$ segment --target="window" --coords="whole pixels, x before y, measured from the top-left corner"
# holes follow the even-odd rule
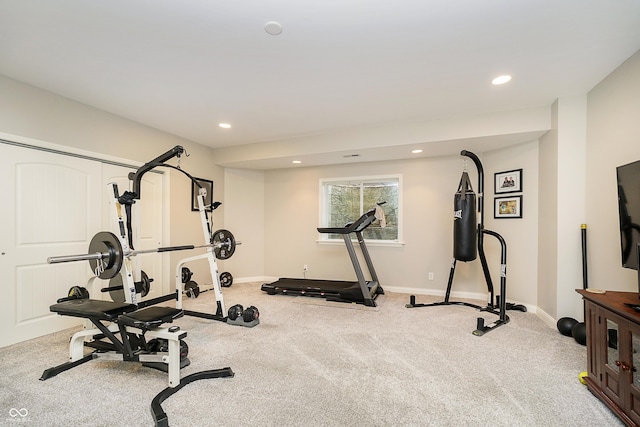
[[[401,238],[399,220],[401,176],[394,176],[331,179],[324,179],[320,181],[321,189],[321,222],[323,227],[343,227],[348,223],[354,221],[371,208],[375,208],[377,203],[387,202],[381,206],[385,214],[386,226],[383,228],[378,220],[364,230],[363,235],[366,240],[393,242],[399,242]],[[343,239],[340,235],[335,234],[329,235],[321,234],[321,240]]]

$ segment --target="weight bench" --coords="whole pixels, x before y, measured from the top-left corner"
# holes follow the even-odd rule
[[[162,370],[168,373],[169,387],[177,387],[180,382],[180,369],[190,364],[186,354],[188,350],[183,339],[188,335],[178,327],[160,327],[165,323],[169,323],[185,314],[180,309],[156,306],[138,310],[136,305],[87,298],[67,300],[50,306],[50,311],[63,315],[83,318],[90,321],[96,328],[86,328],[74,334],[70,341],[68,362],[45,370],[39,380],[46,380],[56,375],[93,359],[118,360],[132,362],[141,362],[145,366]],[[91,354],[84,355],[84,346],[96,349]],[[157,343],[168,345],[152,345],[153,339]],[[153,338],[149,342],[146,338]],[[103,322],[109,322],[106,326]]]

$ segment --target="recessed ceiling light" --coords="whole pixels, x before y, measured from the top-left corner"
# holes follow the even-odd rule
[[[231,125],[227,123],[219,123],[219,127],[227,129],[231,128]]]
[[[270,21],[265,24],[264,28],[267,33],[271,35],[278,35],[282,32],[282,28],[281,24],[275,21]]]
[[[415,149],[411,151],[411,153],[416,154],[422,153],[424,151],[421,149]]]
[[[510,81],[513,78],[509,75],[502,75],[493,79],[492,82],[493,85],[499,85],[504,84]]]
[[[300,164],[303,163],[299,160],[293,160],[292,163],[295,164]]]

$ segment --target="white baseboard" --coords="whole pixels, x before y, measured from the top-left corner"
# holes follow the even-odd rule
[[[544,311],[538,308],[536,312],[537,316],[547,325],[551,328],[556,329],[557,327],[557,321],[551,316]]]
[[[270,283],[274,281],[278,280],[278,278],[269,277],[265,276],[257,276],[253,277],[250,277],[234,278],[234,283],[246,283],[255,282]]]
[[[444,297],[446,290],[438,289],[419,289],[406,287],[388,286],[384,285],[383,288],[386,291],[411,295],[424,295]],[[535,314],[547,325],[552,328],[556,328],[556,320],[540,309],[536,305],[527,304],[517,301],[507,300],[511,303],[524,305],[527,309],[527,311]],[[450,295],[451,299],[464,299],[477,300],[487,304],[488,301],[488,295],[484,293],[464,292],[452,291]],[[234,278],[234,283],[246,283],[255,282],[270,283],[278,280],[278,277],[262,276],[249,277]]]

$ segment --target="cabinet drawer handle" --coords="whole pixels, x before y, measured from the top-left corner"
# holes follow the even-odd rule
[[[616,360],[615,363],[615,365],[619,367],[624,371],[629,370],[630,368],[630,366],[625,363],[618,360]]]

